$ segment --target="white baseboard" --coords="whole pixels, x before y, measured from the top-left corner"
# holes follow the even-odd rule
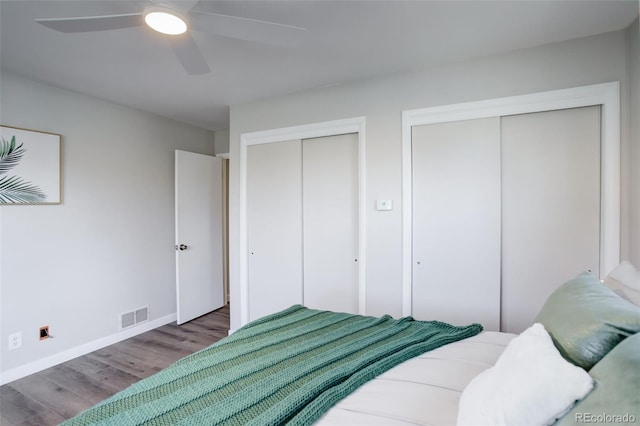
[[[169,315],[159,318],[119,332],[64,351],[13,369],[0,373],[0,385],[3,385],[51,367],[97,350],[154,329],[177,320],[176,312]]]

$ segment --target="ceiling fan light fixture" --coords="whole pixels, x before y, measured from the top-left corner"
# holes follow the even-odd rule
[[[171,8],[159,6],[153,6],[145,9],[144,14],[144,20],[147,25],[154,30],[167,35],[177,35],[185,33],[188,27],[185,19],[184,19]]]

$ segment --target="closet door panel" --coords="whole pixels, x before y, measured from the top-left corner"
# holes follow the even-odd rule
[[[290,141],[248,146],[247,152],[247,221],[248,243],[249,318],[252,320],[302,302],[302,196],[301,163],[301,140]]]
[[[600,106],[589,107],[502,117],[503,223],[503,292],[502,296],[503,326],[504,331],[519,333],[532,323],[547,297],[562,283],[588,268],[598,275],[599,261],[600,192]]]
[[[459,325],[480,322],[488,330],[499,330],[500,305],[500,122],[498,117],[412,127],[412,196],[413,216],[412,245],[413,251],[412,286],[412,316],[422,320],[439,320]]]
[[[302,192],[303,196],[304,262],[304,304],[312,308],[357,313],[358,309],[358,140],[357,133],[302,140],[303,181]]]

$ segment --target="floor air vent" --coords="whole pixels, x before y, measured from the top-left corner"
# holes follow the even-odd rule
[[[137,309],[133,311],[120,314],[120,329],[128,328],[141,322],[146,322],[149,318],[148,311],[150,307],[146,306]]]

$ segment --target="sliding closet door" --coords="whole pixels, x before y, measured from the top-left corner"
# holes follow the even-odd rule
[[[252,320],[302,302],[302,201],[301,172],[301,140],[290,141],[249,146],[247,150],[247,213],[249,308],[249,319]]]
[[[482,323],[487,330],[498,330],[500,310],[500,122],[498,117],[412,127],[412,185],[413,225],[412,310],[413,317],[423,320],[439,320],[457,324]]]
[[[304,304],[311,308],[358,313],[358,134],[347,134],[303,140],[302,147],[303,178],[304,280]]]
[[[502,302],[504,331],[518,333],[530,325],[552,291],[565,281],[583,270],[591,269],[597,276],[599,265],[600,184],[600,107],[596,106],[503,117],[502,122],[503,226],[502,239],[503,264],[502,275],[503,281]]]

